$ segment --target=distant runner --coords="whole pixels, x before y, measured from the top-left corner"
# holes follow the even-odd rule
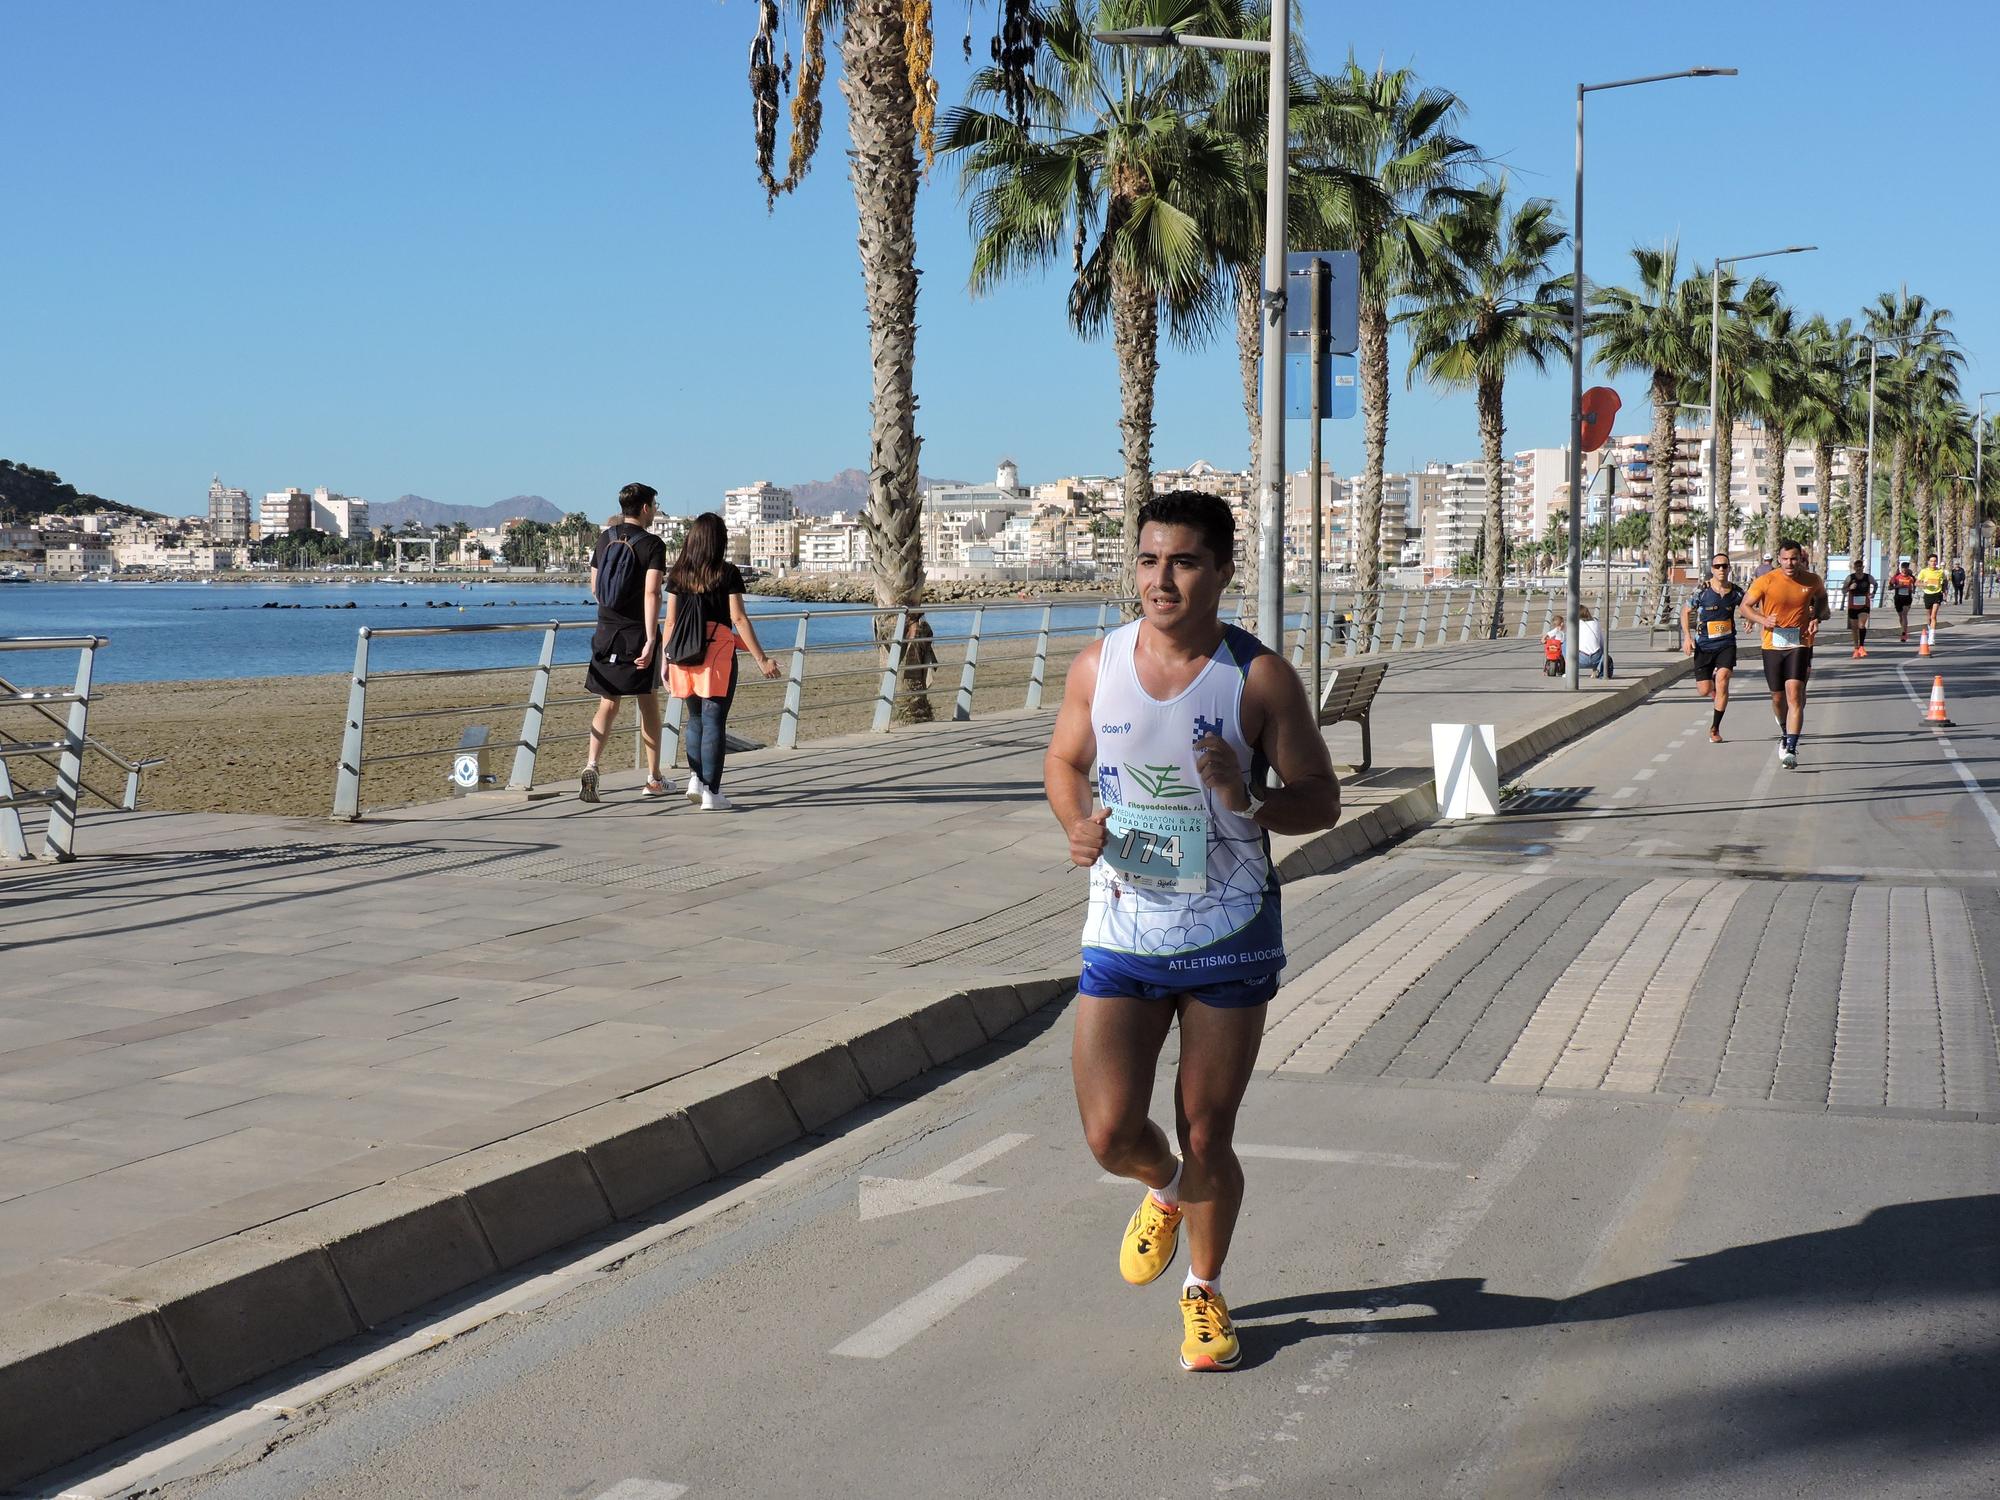
[[[1797,766],[1797,746],[1803,728],[1806,693],[1818,623],[1831,615],[1823,582],[1805,569],[1801,547],[1792,541],[1780,545],[1776,570],[1753,581],[1743,602],[1742,613],[1762,628],[1763,667],[1775,715],[1780,715],[1779,763],[1788,770]]]
[[[1843,584],[1848,623],[1853,641],[1852,657],[1861,658],[1868,656],[1865,644],[1875,583],[1871,575],[1864,570],[1849,572]]]
[[[1132,1285],[1150,1283],[1171,1265],[1183,1215],[1190,1229],[1189,1271],[1181,1292],[1183,1369],[1228,1370],[1240,1363],[1241,1348],[1219,1282],[1244,1190],[1232,1135],[1284,959],[1279,894],[1267,833],[1306,833],[1333,826],[1339,810],[1339,788],[1307,695],[1294,669],[1247,632],[1219,621],[1218,603],[1233,574],[1234,523],[1225,501],[1177,490],[1148,501],[1139,513],[1136,571],[1143,616],[1086,648],[1072,664],[1045,765],[1046,797],[1067,836],[1072,863],[1091,869],[1073,1047],[1073,1076],[1086,1140],[1100,1165],[1149,1188],[1123,1234],[1119,1271]],[[1159,1054],[1176,1017],[1182,1038],[1175,1090],[1179,1155],[1148,1112]],[[1277,771],[1283,786],[1266,790],[1265,767]]]
[[[1917,574],[1917,583],[1923,594],[1923,600],[1927,615],[1927,628],[1935,632],[1938,610],[1943,601],[1948,575],[1938,565],[1938,556],[1932,553],[1928,559],[1928,565]]]
[[[1682,647],[1694,660],[1698,692],[1714,699],[1709,736],[1711,743],[1721,743],[1720,728],[1727,705],[1729,685],[1737,660],[1736,615],[1746,595],[1730,578],[1727,554],[1718,554],[1711,560],[1709,581],[1694,594],[1681,613]]]
[[[1950,572],[1952,591],[1952,603],[1957,604],[1963,602],[1967,574],[1961,561],[1955,561]]]
[[[1901,633],[1900,640],[1907,643],[1908,631],[1908,612],[1913,602],[1916,580],[1910,569],[1909,560],[1901,560],[1888,582],[1894,607],[1898,616]]]

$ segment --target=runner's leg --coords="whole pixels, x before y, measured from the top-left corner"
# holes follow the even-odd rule
[[[1166,1133],[1149,1116],[1150,1099],[1160,1052],[1173,1017],[1173,1006],[1164,1001],[1079,995],[1072,1047],[1073,1081],[1086,1140],[1096,1160],[1105,1170],[1136,1179],[1154,1189],[1167,1187],[1177,1167]]]
[[[1803,728],[1807,683],[1803,680],[1795,678],[1785,682],[1786,716],[1786,733],[1792,740],[1796,740]]]
[[[1236,1008],[1213,1007],[1187,996],[1180,999],[1181,1059],[1176,1082],[1177,1127],[1185,1163],[1180,1195],[1189,1233],[1189,1266],[1195,1277],[1210,1281],[1220,1277],[1243,1197],[1243,1173],[1233,1147],[1236,1118],[1254,1066],[1268,1008],[1266,1004]]]

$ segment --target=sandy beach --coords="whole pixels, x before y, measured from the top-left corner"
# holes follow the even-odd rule
[[[143,777],[142,805],[151,809],[328,816],[350,680],[337,674],[210,681],[117,683],[100,686],[90,711],[90,735],[128,757],[166,759]],[[490,728],[491,771],[506,777],[532,673],[523,669],[465,679],[382,680],[370,685],[367,757],[436,749],[437,755],[365,766],[363,805],[386,808],[447,797],[450,754],[466,724],[485,723]],[[871,723],[880,670],[872,646],[810,656],[800,740],[865,729]],[[1030,669],[1031,640],[982,642],[974,715],[1020,708]],[[549,710],[537,782],[573,779],[582,762],[591,703],[563,703]],[[730,732],[767,744],[775,741],[786,682],[764,682],[745,656]],[[963,646],[942,645],[930,693],[936,717],[950,717],[961,676]],[[1083,641],[1075,637],[1051,645],[1043,701],[1052,708],[1059,698],[1064,667]],[[604,763],[621,768],[631,765],[635,709],[626,706]],[[85,781],[113,798],[123,792],[124,773],[94,754],[86,762]],[[583,666],[558,667],[551,688],[551,702],[583,696]],[[49,785],[52,774],[36,762],[14,761],[16,782],[32,788]],[[375,716],[458,706],[466,713],[377,724]]]

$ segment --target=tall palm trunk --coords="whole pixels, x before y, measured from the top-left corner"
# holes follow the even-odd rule
[[[1485,474],[1484,561],[1482,584],[1490,602],[1489,639],[1498,639],[1504,626],[1504,600],[1502,596],[1506,542],[1506,520],[1504,510],[1504,473],[1501,467],[1504,426],[1502,381],[1498,377],[1481,376],[1477,385],[1476,406]]]
[[[865,512],[876,603],[883,607],[920,605],[924,588],[914,367],[918,274],[915,264],[914,206],[917,184],[915,103],[907,57],[903,0],[854,0],[843,28],[841,89],[848,103],[852,141],[851,166],[869,331],[872,380],[870,456]],[[919,612],[910,614],[907,625],[903,683],[896,705],[898,717],[927,722],[933,711],[925,692],[934,658],[929,627]],[[877,635],[885,644],[893,629],[893,617],[878,618]]]
[[[1120,574],[1120,593],[1129,598],[1136,593],[1136,561],[1140,510],[1152,493],[1150,465],[1154,398],[1158,369],[1157,346],[1157,300],[1134,273],[1114,268],[1111,301],[1113,339],[1119,373],[1121,403],[1120,427],[1123,450],[1123,549]]]
[[[1832,489],[1833,443],[1823,440],[1814,444],[1814,486],[1817,509],[1815,533],[1816,547],[1815,556],[1820,568],[1824,569],[1830,546],[1830,527],[1832,507]],[[1851,536],[1848,544],[1851,552],[1853,544]]]
[[[1373,640],[1380,571],[1380,545],[1389,394],[1388,312],[1385,303],[1364,294],[1359,307],[1359,360],[1364,423],[1364,463],[1359,513],[1356,519],[1355,566],[1359,639],[1364,647]]]
[[[1906,438],[1899,434],[1893,442],[1890,483],[1890,515],[1887,536],[1891,553],[1890,563],[1903,555],[1903,513],[1908,451]]]
[[[1256,619],[1258,586],[1261,507],[1254,500],[1261,471],[1262,441],[1259,380],[1262,332],[1262,264],[1239,266],[1236,271],[1236,336],[1242,397],[1248,437],[1249,462],[1245,472],[1250,476],[1253,501],[1246,509],[1247,525],[1238,547],[1243,560],[1235,579],[1244,594],[1244,619]]]
[[[1731,412],[1718,411],[1716,427],[1712,437],[1715,449],[1716,494],[1710,497],[1710,504],[1716,508],[1719,546],[1726,549],[1729,544],[1727,538],[1737,514],[1733,500],[1734,418]]]
[[[1914,562],[1920,568],[1925,565],[1932,550],[1932,523],[1931,486],[1928,477],[1921,474],[1916,479],[1912,503],[1915,514],[1917,535]]]
[[[1649,577],[1648,608],[1663,608],[1669,571],[1668,555],[1677,386],[1675,371],[1654,369],[1650,391],[1653,419],[1649,450],[1650,509],[1647,554]],[[1572,497],[1572,504],[1582,504],[1581,497]],[[1608,503],[1606,521],[1610,520]]]
[[[1765,551],[1774,557],[1781,539],[1782,512],[1785,499],[1785,449],[1789,435],[1780,427],[1766,423],[1766,450],[1770,463],[1769,471],[1772,477],[1769,489],[1765,531]]]
[[[1868,496],[1867,480],[1873,455],[1866,449],[1850,448],[1848,491],[1846,512],[1848,523],[1847,547],[1851,557],[1860,557],[1857,551],[1863,544],[1864,536],[1872,526],[1872,517],[1866,517],[1865,512]],[[1854,565],[1866,567],[1866,559],[1861,559]]]

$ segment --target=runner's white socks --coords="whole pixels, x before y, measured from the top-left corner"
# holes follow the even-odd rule
[[[1151,1190],[1153,1197],[1165,1208],[1174,1209],[1179,1207],[1179,1190],[1185,1163],[1177,1156],[1175,1172],[1167,1185]]]

